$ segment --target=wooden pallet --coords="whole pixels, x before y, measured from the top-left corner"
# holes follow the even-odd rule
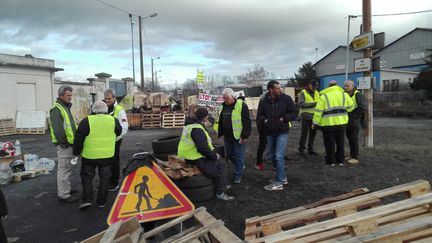
[[[45,134],[46,130],[45,128],[16,128],[16,134]]]
[[[185,114],[183,113],[164,113],[162,119],[162,128],[181,128],[184,126],[185,118]]]
[[[45,169],[33,169],[35,170],[25,171],[21,172],[13,173],[13,180],[14,182],[18,182],[22,180],[22,178],[33,178],[37,176],[38,175],[45,174],[49,174],[49,172]]]
[[[0,136],[3,136],[16,134],[15,123],[13,119],[0,119]]]
[[[345,242],[349,240],[356,243],[355,238],[365,234],[372,239],[374,235],[386,235],[383,239],[391,234],[398,235],[403,224],[411,224],[409,232],[415,232],[422,237],[427,237],[427,234],[423,231],[425,223],[421,219],[430,215],[432,202],[432,195],[429,182],[422,180],[409,183],[389,188],[379,191],[365,194],[308,209],[300,209],[302,208],[291,209],[291,213],[286,213],[281,216],[273,217],[260,222],[257,226],[262,228],[263,233],[255,230],[260,238],[250,237],[254,231],[249,231],[246,239],[250,242]],[[400,198],[400,194],[404,195],[403,199],[386,205],[380,205],[379,203],[391,199]],[[392,240],[384,242],[401,242]],[[421,227],[413,229],[415,225]],[[264,228],[269,228],[266,233]],[[372,204],[365,208],[368,204]],[[250,226],[247,230],[251,230]]]
[[[145,113],[143,114],[142,115],[142,128],[161,128],[161,117],[162,117],[160,113]]]
[[[171,229],[177,225],[181,224],[185,226],[184,222],[191,219],[193,220],[193,226],[183,229],[182,231],[163,240],[160,242],[174,242],[178,243],[183,242],[194,242],[201,243],[199,242],[214,243],[238,243],[243,241],[225,227],[223,221],[215,219],[212,215],[208,213],[204,207],[200,207],[193,212],[183,215],[141,235],[139,243],[147,242],[145,241],[149,238],[158,235],[167,230]]]
[[[141,128],[141,123],[143,119],[142,114],[140,113],[136,113],[132,114],[127,114],[128,125],[131,126],[140,126]]]

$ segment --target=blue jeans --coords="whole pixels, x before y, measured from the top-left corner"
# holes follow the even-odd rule
[[[243,172],[245,156],[245,148],[246,148],[245,144],[241,144],[240,145],[239,140],[229,139],[224,139],[224,143],[226,152],[229,159],[233,162],[235,167],[234,176],[234,180],[238,180],[241,179]]]
[[[268,135],[267,138],[267,147],[269,152],[269,156],[271,160],[273,165],[276,169],[275,183],[279,185],[283,183],[282,182],[285,178],[286,177],[285,172],[285,161],[284,159],[286,148],[288,141],[288,133],[282,133],[284,134],[272,135]]]

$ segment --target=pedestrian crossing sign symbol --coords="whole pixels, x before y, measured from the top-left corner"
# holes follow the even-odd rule
[[[185,214],[194,210],[194,206],[190,201],[167,176],[158,165],[153,162],[152,168],[145,166],[139,168],[125,177],[116,199],[112,207],[107,222],[110,225],[119,221],[124,221],[132,217],[136,217],[141,222],[146,222],[179,216]]]

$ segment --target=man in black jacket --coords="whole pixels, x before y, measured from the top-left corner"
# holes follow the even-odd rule
[[[3,227],[3,219],[4,221],[7,217],[8,215],[8,211],[7,204],[3,193],[0,189],[0,242],[7,242],[7,237]]]
[[[225,193],[227,186],[227,166],[226,162],[220,159],[220,155],[214,152],[211,139],[204,125],[207,120],[208,112],[206,108],[198,108],[195,112],[195,118],[187,118],[183,130],[181,139],[178,148],[178,157],[185,160],[189,165],[196,165],[203,171],[206,176],[216,178],[216,195],[218,199],[225,200],[232,200],[234,198]]]
[[[224,136],[224,145],[228,158],[234,163],[235,167],[233,183],[238,185],[241,181],[245,164],[245,154],[246,142],[251,132],[251,121],[248,107],[242,99],[234,99],[234,92],[230,87],[223,90],[223,98],[224,100],[217,124],[218,137]]]
[[[272,80],[267,84],[268,94],[259,103],[257,114],[257,118],[262,124],[267,135],[267,144],[269,151],[269,155],[273,165],[276,169],[276,174],[274,179],[270,180],[271,184],[264,187],[265,190],[283,190],[283,185],[288,183],[285,173],[285,161],[284,159],[286,147],[288,140],[288,132],[291,125],[290,121],[296,120],[298,113],[297,108],[292,99],[289,95],[282,93],[279,82]]]
[[[115,139],[122,133],[122,128],[118,120],[107,114],[108,110],[108,106],[103,101],[96,101],[92,107],[92,114],[81,121],[76,132],[73,148],[73,155],[82,157],[82,162],[80,174],[83,191],[81,198],[82,202],[79,206],[80,210],[92,206],[93,196],[93,191],[92,182],[95,175],[96,166],[98,168],[99,182],[97,198],[97,204],[98,208],[104,208],[106,202],[111,173],[111,166],[113,162],[113,158],[115,153]]]

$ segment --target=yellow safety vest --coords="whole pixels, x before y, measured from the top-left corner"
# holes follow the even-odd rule
[[[118,118],[118,116],[120,112],[120,111],[124,108],[119,105],[116,105],[114,109],[114,111],[112,115],[114,118]]]
[[[56,102],[51,109],[51,110],[56,108],[59,109],[61,114],[63,118],[63,128],[65,132],[67,140],[69,144],[73,144],[74,142],[74,132],[76,129],[76,125],[71,116],[70,118],[67,111],[65,107],[61,104]],[[53,128],[50,119],[50,133],[52,141],[53,144],[57,144],[57,139],[54,133],[54,129]]]
[[[327,88],[323,95],[321,95],[320,99],[315,108],[315,111],[313,121],[314,124],[324,127],[329,126],[343,125],[348,123],[348,116],[347,112],[351,111],[353,104],[352,100],[348,94],[343,91],[340,87],[336,86],[332,86]]]
[[[304,101],[305,104],[316,103],[318,102],[320,97],[319,92],[315,90],[314,93],[314,97],[312,97],[308,91],[304,89],[300,92],[303,92],[305,98]],[[300,113],[309,113],[313,114],[315,109],[315,107],[309,107],[307,108],[300,108]]]
[[[82,152],[82,157],[88,159],[100,159],[109,158],[114,157],[116,136],[115,131],[115,121],[113,117],[109,115],[101,114],[88,116],[89,127],[90,131],[84,140],[84,144]]]
[[[203,130],[205,135],[206,135],[208,145],[212,151],[213,147],[211,139],[206,129],[200,124],[195,123],[195,124],[186,125],[183,129],[181,138],[178,147],[178,157],[182,159],[191,160],[198,160],[196,159],[204,158],[204,156],[198,152],[197,148],[191,136],[192,129],[197,128],[201,129]]]
[[[235,139],[238,140],[241,138],[241,132],[243,127],[242,124],[241,114],[243,105],[243,100],[239,99],[236,102],[236,103],[232,112],[231,119],[232,123],[233,133]],[[218,127],[219,121],[216,121],[213,127],[215,131],[218,131]],[[218,118],[219,120],[222,110],[222,109],[221,107]]]
[[[351,96],[352,102],[353,100],[353,105],[352,110],[356,109],[358,107],[356,99],[357,92],[358,93],[360,92],[357,90],[355,90],[353,96]]]

